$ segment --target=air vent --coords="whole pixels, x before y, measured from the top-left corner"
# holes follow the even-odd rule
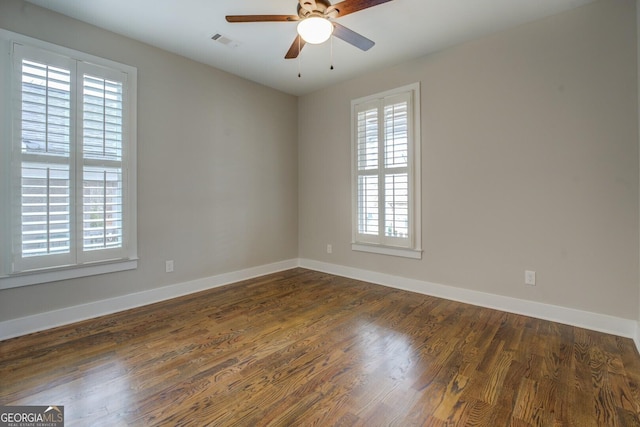
[[[211,37],[211,39],[219,43],[229,47],[237,48],[240,44],[239,42],[235,41],[224,36],[218,33],[217,33]]]

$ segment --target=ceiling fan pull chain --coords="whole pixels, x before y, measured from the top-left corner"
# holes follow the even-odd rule
[[[301,60],[300,56],[301,44],[301,37],[299,36],[297,37],[298,43],[298,54],[297,58],[298,68],[298,78],[301,78]]]
[[[334,69],[333,60],[333,36],[331,36],[330,39],[330,70],[332,70]]]

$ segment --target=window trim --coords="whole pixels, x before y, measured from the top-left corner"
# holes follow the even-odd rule
[[[2,66],[4,79],[0,80],[0,99],[8,100],[0,103],[0,129],[0,151],[5,152],[15,150],[14,129],[16,95],[13,45],[22,45],[29,49],[38,49],[54,56],[61,56],[77,62],[79,71],[85,66],[110,70],[117,70],[126,74],[127,93],[128,99],[127,110],[123,118],[127,123],[123,137],[126,141],[123,147],[123,173],[127,174],[128,183],[124,190],[123,199],[128,206],[127,225],[128,229],[123,242],[124,246],[120,255],[111,259],[104,258],[95,261],[79,256],[76,262],[83,263],[41,268],[19,272],[12,272],[13,242],[11,225],[14,220],[12,208],[14,194],[13,185],[15,165],[11,164],[13,156],[4,156],[0,162],[0,235],[4,236],[0,241],[0,289],[4,289],[120,271],[131,270],[137,268],[137,176],[136,172],[137,160],[136,138],[137,134],[137,69],[131,66],[5,30],[0,28],[0,56],[8,58]],[[74,210],[78,206],[74,200]],[[72,84],[78,84],[77,78]]]
[[[416,259],[422,259],[421,234],[421,167],[420,98],[420,82],[411,84],[356,99],[351,101],[351,182],[352,220],[352,250],[356,251]],[[365,238],[359,238],[358,227],[358,175],[357,107],[365,104],[408,93],[410,94],[410,122],[408,178],[410,188],[409,203],[409,244],[405,246],[398,246],[376,242]],[[385,171],[378,170],[378,176]]]

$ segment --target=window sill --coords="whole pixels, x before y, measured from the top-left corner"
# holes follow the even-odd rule
[[[356,243],[352,243],[352,250],[356,251],[380,254],[414,259],[422,259],[422,251],[415,249],[394,247],[375,245]]]
[[[114,262],[72,267],[64,269],[34,272],[11,276],[4,276],[0,277],[0,289],[6,289],[64,280],[116,272],[136,269],[138,261],[137,259],[130,259]]]

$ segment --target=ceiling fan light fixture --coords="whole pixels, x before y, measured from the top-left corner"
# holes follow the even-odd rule
[[[317,16],[312,16],[300,21],[297,27],[298,34],[303,38],[305,42],[312,44],[321,44],[328,40],[332,33],[334,28],[333,24],[328,19]]]

